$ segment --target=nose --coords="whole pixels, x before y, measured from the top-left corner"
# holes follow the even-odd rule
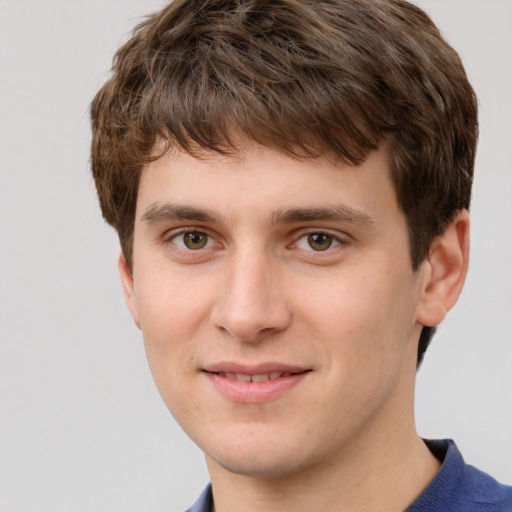
[[[286,291],[278,262],[273,262],[263,254],[253,254],[257,251],[249,250],[232,255],[224,270],[216,301],[212,309],[212,322],[214,326],[237,340],[247,342],[258,342],[286,329],[290,324],[292,316],[292,310],[286,298]]]

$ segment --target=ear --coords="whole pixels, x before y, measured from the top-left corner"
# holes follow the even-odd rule
[[[140,323],[138,306],[134,291],[134,283],[132,270],[127,263],[123,254],[121,253],[118,260],[118,269],[122,284],[125,301],[134,321],[140,330]]]
[[[445,317],[447,313],[455,304],[462,290],[468,269],[469,257],[469,215],[466,210],[462,210],[455,217],[444,232],[434,240],[427,259],[420,268],[421,280],[421,296],[418,306],[417,314],[418,322],[425,326],[434,326],[440,323]]]

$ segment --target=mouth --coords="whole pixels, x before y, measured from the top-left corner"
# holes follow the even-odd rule
[[[250,404],[274,401],[286,394],[306,379],[313,370],[276,364],[267,364],[250,367],[227,363],[204,369],[203,371],[215,390],[224,398],[231,402]]]
[[[299,372],[294,373],[290,372],[284,372],[274,371],[267,373],[252,374],[244,373],[222,372],[208,372],[213,373],[227,379],[240,382],[263,382],[271,380],[275,380],[284,377],[288,377],[297,373],[303,373]]]

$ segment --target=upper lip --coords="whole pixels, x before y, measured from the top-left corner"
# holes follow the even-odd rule
[[[288,373],[299,373],[309,371],[310,368],[278,362],[265,362],[254,364],[246,364],[229,361],[208,364],[202,370],[210,373],[220,373],[224,372],[229,373],[236,373],[240,374],[255,375],[265,374],[273,372]]]

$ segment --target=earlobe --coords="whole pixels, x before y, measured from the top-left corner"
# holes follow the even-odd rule
[[[134,291],[134,283],[132,270],[129,266],[123,254],[121,253],[118,259],[118,269],[122,284],[125,301],[134,321],[140,330],[140,323],[138,306]]]
[[[466,210],[462,210],[455,217],[444,232],[434,240],[428,257],[420,269],[421,279],[421,298],[418,305],[418,320],[422,325],[431,326],[439,324],[445,317],[447,313],[455,304],[462,290],[468,269],[469,257],[469,215]]]

